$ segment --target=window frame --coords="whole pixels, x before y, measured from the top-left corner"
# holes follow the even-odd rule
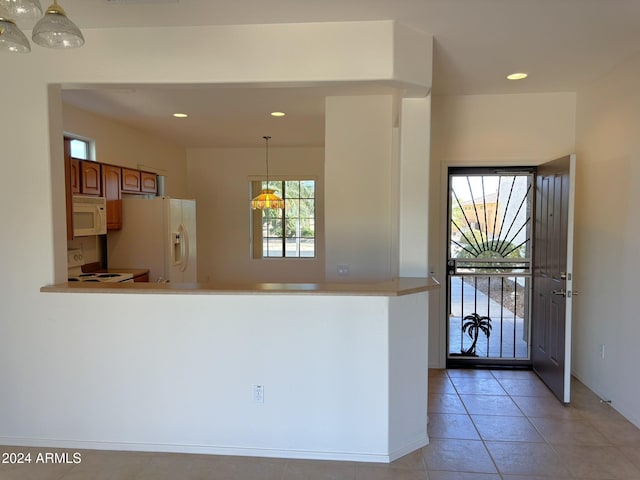
[[[75,134],[64,132],[64,138],[69,140],[69,144],[70,152],[71,157],[79,160],[88,161],[96,161],[95,146],[95,140],[91,138],[86,137]],[[79,156],[73,154],[72,145],[74,141],[84,143],[86,146],[86,158]]]
[[[282,188],[288,182],[298,182],[313,181],[313,197],[303,197],[297,196],[291,199],[296,200],[313,199],[313,237],[304,237],[300,236],[292,237],[298,240],[305,238],[312,238],[314,244],[312,256],[302,256],[299,249],[297,256],[287,256],[287,238],[284,226],[286,220],[285,209],[282,216],[283,226],[282,236],[272,237],[266,237],[271,238],[282,239],[282,255],[278,256],[268,256],[264,255],[264,240],[262,225],[263,211],[259,209],[253,210],[250,207],[250,222],[251,258],[254,260],[314,260],[318,259],[319,252],[318,239],[318,178],[314,175],[298,175],[292,176],[289,175],[285,176],[278,176],[274,178],[270,176],[269,181],[270,189],[275,182],[280,184],[276,189],[279,195],[287,202],[286,189]],[[250,200],[258,195],[264,186],[263,183],[266,182],[266,177],[249,177],[249,186]],[[297,217],[292,218],[308,218],[309,217]]]

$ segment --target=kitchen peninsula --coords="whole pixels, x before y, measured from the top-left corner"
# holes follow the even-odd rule
[[[101,394],[89,392],[78,408],[85,409],[95,401],[107,412],[88,425],[78,421],[68,427],[77,441],[61,440],[56,445],[119,449],[389,462],[427,444],[427,298],[429,290],[438,288],[438,282],[428,278],[402,278],[383,283],[257,284],[240,285],[130,283],[126,284],[68,283],[41,288],[61,303],[78,302],[91,305],[95,312],[72,332],[80,346],[68,355],[83,355],[85,343],[100,334],[101,344],[115,347],[83,358],[97,369],[85,375],[101,377]],[[114,295],[130,308],[116,316],[103,314]],[[119,421],[107,424],[111,412]],[[162,310],[163,315],[157,318],[153,313]]]

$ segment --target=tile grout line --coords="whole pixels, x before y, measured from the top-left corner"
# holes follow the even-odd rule
[[[455,384],[451,379],[448,369],[446,369],[447,377],[451,383],[455,391],[459,401],[467,413],[467,415],[478,435],[479,439],[492,462],[494,467],[497,474],[500,478],[502,480],[503,476],[499,469],[497,464],[493,456],[489,450],[484,439],[481,434],[470,413],[467,407],[462,398],[457,386]],[[481,473],[480,471],[475,473]]]

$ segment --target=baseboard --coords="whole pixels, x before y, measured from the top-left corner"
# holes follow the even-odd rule
[[[419,438],[412,442],[401,448],[396,450],[389,455],[387,463],[392,462],[402,457],[426,446],[429,444],[429,439],[427,434],[419,436]]]
[[[0,445],[36,449],[41,449],[43,454],[49,449],[84,450],[129,451],[167,453],[179,453],[255,457],[301,459],[318,460],[351,461],[374,463],[388,463],[427,444],[428,440],[422,439],[390,455],[373,453],[349,452],[335,452],[254,448],[199,445],[161,444],[110,442],[65,440],[53,439],[0,437]]]

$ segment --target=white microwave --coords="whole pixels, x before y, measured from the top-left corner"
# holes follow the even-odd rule
[[[74,237],[107,234],[106,205],[106,201],[105,197],[100,197],[81,195],[73,195],[72,208]]]

